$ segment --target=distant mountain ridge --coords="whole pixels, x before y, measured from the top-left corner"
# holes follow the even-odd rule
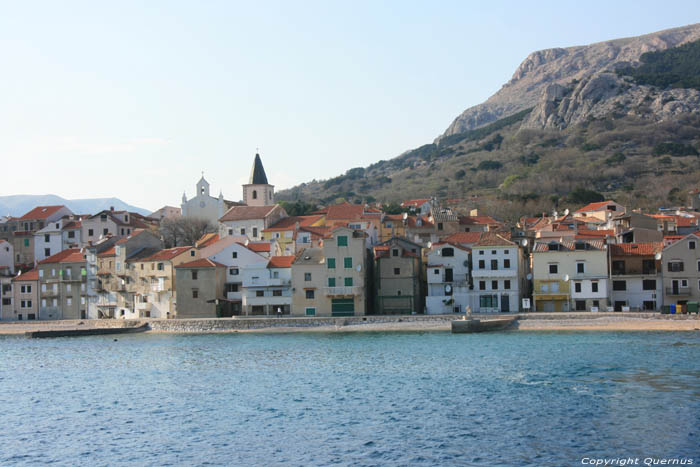
[[[21,216],[37,206],[54,205],[65,205],[76,214],[94,214],[102,210],[114,207],[115,210],[126,210],[144,215],[148,215],[151,211],[131,205],[117,198],[97,198],[69,200],[56,195],[48,194],[50,195],[20,195],[0,196],[0,216]]]

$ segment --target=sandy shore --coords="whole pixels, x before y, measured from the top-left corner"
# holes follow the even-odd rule
[[[531,318],[518,320],[508,332],[527,331],[700,331],[700,318],[695,316],[684,319],[677,319],[601,316],[602,317],[582,319],[571,317],[559,319],[535,319]],[[417,321],[405,320],[371,322],[357,322],[334,325],[320,325],[288,326],[280,325],[248,329],[213,329],[189,332],[185,331],[182,333],[258,333],[327,332],[449,332],[451,328],[451,316]],[[22,335],[28,331],[74,329],[83,329],[93,327],[112,327],[121,323],[112,321],[86,321],[25,322],[0,323],[0,335]],[[176,331],[150,331],[147,333],[176,333]]]

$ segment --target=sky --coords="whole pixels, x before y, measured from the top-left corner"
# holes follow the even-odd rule
[[[113,196],[151,211],[166,205],[179,206],[184,191],[190,198],[203,171],[216,197],[221,189],[226,199],[239,200],[258,148],[269,180],[279,190],[316,179],[326,179],[433,141],[464,109],[482,102],[499,89],[531,51],[580,45],[700,22],[700,1],[537,2],[290,1],[243,2],[225,1],[60,1],[21,2],[0,0],[0,194],[55,194],[69,199]]]

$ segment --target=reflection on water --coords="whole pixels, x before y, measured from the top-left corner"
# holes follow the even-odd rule
[[[0,337],[0,400],[3,441],[0,445],[0,464],[34,465],[38,463],[95,464],[327,465],[332,464],[390,465],[579,465],[582,456],[694,456],[699,463],[700,391],[700,337],[689,333],[546,333],[472,335],[379,333],[318,334],[144,335],[123,336],[117,341],[107,337],[42,340]]]

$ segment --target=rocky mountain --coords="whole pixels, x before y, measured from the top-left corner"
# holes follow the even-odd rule
[[[356,167],[332,179],[309,182],[277,194],[279,200],[331,203],[339,200],[397,202],[407,199],[435,196],[469,208],[479,207],[508,220],[521,214],[537,214],[565,203],[571,208],[592,198],[611,197],[632,207],[652,209],[665,205],[683,203],[688,190],[697,188],[700,177],[700,23],[638,37],[614,40],[587,46],[545,50],[530,55],[501,90],[482,104],[468,109],[435,141],[366,167]]]
[[[12,195],[10,196],[0,196],[0,216],[21,216],[32,209],[37,206],[54,205],[64,205],[77,214],[93,214],[105,209],[109,209],[113,207],[117,210],[126,210],[144,215],[148,215],[150,211],[130,205],[117,198],[101,198],[68,200],[56,195]]]
[[[637,106],[645,100],[647,93],[639,89],[625,89],[623,81],[616,76],[615,70],[626,66],[638,64],[642,53],[666,50],[700,39],[700,23],[636,37],[612,40],[584,46],[550,49],[534,52],[524,60],[507,83],[496,93],[483,103],[469,108],[456,118],[436,142],[447,136],[475,129],[526,109],[535,108],[523,127],[533,128],[562,127],[583,121],[590,116],[598,117],[618,108],[620,104],[627,106]],[[698,91],[674,90],[667,93],[657,95],[652,103],[652,114],[660,120],[668,116],[698,109]]]

